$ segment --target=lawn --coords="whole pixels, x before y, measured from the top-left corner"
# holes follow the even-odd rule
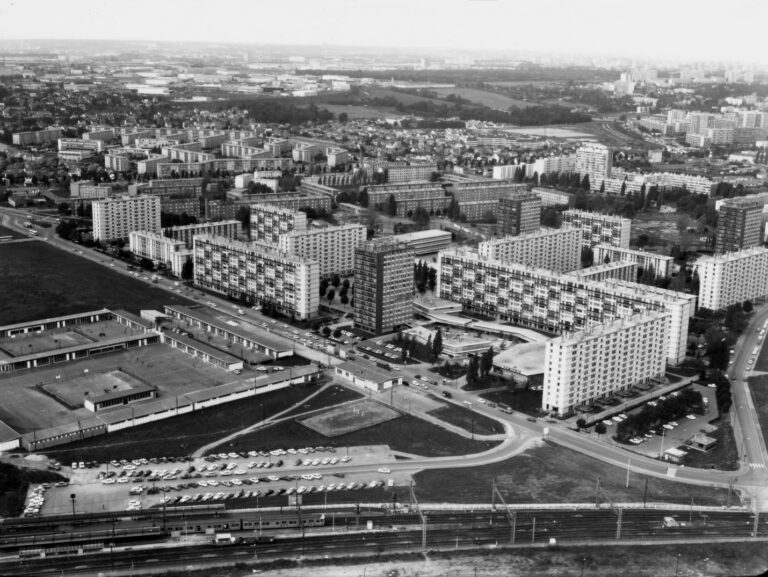
[[[363,398],[362,394],[340,385],[334,385],[325,389],[317,395],[295,409],[286,414],[287,417],[341,404],[345,402],[358,399]]]
[[[437,409],[429,411],[428,414],[446,422],[478,435],[485,435],[500,434],[504,432],[504,426],[499,422],[470,410],[462,406],[447,403]]]
[[[70,444],[44,452],[64,463],[89,460],[103,462],[113,459],[131,459],[167,456],[183,456],[208,443],[242,429],[262,419],[262,404],[264,415],[269,416],[282,411],[311,394],[314,388],[289,387],[274,392],[212,407],[175,417]]]
[[[507,111],[510,107],[526,108],[539,105],[538,103],[525,101],[517,99],[490,91],[471,88],[452,87],[454,88],[436,88],[431,90],[437,93],[440,97],[444,98],[451,94],[454,94],[462,98],[481,104],[490,108]]]
[[[18,239],[23,238],[27,236],[13,229],[0,225],[0,237],[9,236],[14,239]]]
[[[190,300],[124,275],[72,253],[58,249],[41,241],[0,245],[0,276],[3,288],[3,298],[0,304],[0,325],[9,324],[76,313],[101,308],[125,309],[138,314],[141,309],[162,309],[163,304],[195,304]]]
[[[318,445],[338,447],[368,445],[389,445],[392,450],[407,452],[430,457],[463,455],[485,451],[499,444],[498,442],[482,441],[473,441],[449,432],[442,428],[412,416],[404,415],[395,419],[344,435],[330,438],[321,435],[295,421],[286,421],[261,430],[250,433],[238,438],[236,444],[237,450],[272,450],[280,448]],[[210,452],[219,452],[216,448]]]
[[[516,411],[535,416],[539,416],[541,412],[542,396],[542,391],[532,391],[528,389],[518,389],[514,390],[506,390],[480,394],[481,397],[493,402],[506,404]]]
[[[497,487],[508,503],[533,503],[594,502],[598,476],[600,478],[601,500],[615,502],[642,502],[647,478],[647,501],[689,503],[692,497],[696,505],[724,505],[727,501],[728,490],[694,486],[631,473],[629,488],[625,488],[627,470],[607,464],[583,454],[550,444],[543,444],[507,461],[473,468],[422,471],[415,475],[417,499],[427,501],[468,502],[488,502],[493,478]]]

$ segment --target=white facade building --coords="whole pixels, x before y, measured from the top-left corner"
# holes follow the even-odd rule
[[[295,231],[303,233],[307,231],[307,213],[286,208],[282,208],[266,204],[252,204],[250,208],[251,240],[268,242],[277,245],[281,234]]]
[[[739,251],[702,257],[695,262],[694,269],[698,275],[700,284],[699,297],[699,306],[713,310],[724,309],[731,305],[758,298],[768,296],[768,249],[761,247],[753,247]]]
[[[582,233],[582,245],[587,246],[593,246],[597,244],[606,244],[625,248],[629,248],[631,229],[631,219],[579,210],[567,210],[562,213],[563,226],[567,224],[580,229]]]
[[[485,259],[524,264],[532,267],[547,269],[558,272],[566,272],[579,268],[581,259],[581,229],[575,228],[551,229],[543,228],[536,232],[515,236],[507,236],[486,241],[480,243],[478,249],[479,254]]]
[[[129,244],[131,252],[140,257],[149,259],[158,263],[162,263],[170,269],[175,276],[181,276],[181,268],[188,258],[192,256],[192,251],[186,247],[183,241],[167,237],[162,234],[144,231],[130,231],[129,236]]]
[[[131,197],[125,196],[118,198],[112,198],[93,202],[93,232],[94,240],[104,241],[119,238],[128,238],[130,231],[145,231],[159,233],[161,229],[160,217],[161,209],[161,202],[158,196],[143,196]]]
[[[194,237],[194,281],[197,286],[236,298],[247,298],[259,303],[272,306],[279,312],[303,320],[316,315],[319,304],[319,265],[316,261],[285,253],[264,244],[235,241],[227,238],[201,235]]]
[[[669,339],[670,313],[657,312],[614,321],[594,329],[564,334],[558,338],[548,341],[546,345],[542,408],[560,415],[568,414],[577,406],[588,404],[598,398],[605,397],[651,379],[663,377],[666,363],[666,349],[664,345]]]
[[[613,246],[606,244],[598,244],[593,247],[594,263],[604,263],[606,257],[612,262],[620,260],[629,260],[637,263],[638,267],[647,272],[651,270],[656,277],[668,278],[673,271],[674,257],[638,250]]]
[[[354,272],[355,248],[367,239],[367,230],[365,226],[356,224],[311,228],[304,231],[292,231],[279,236],[278,245],[281,251],[317,261],[319,265],[319,273],[321,277],[328,277],[334,274],[347,275]]]

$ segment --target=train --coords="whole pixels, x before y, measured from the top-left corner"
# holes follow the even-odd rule
[[[322,513],[311,513],[301,514],[295,512],[284,514],[261,514],[251,513],[231,519],[191,519],[181,523],[178,517],[166,523],[166,531],[170,533],[203,533],[237,531],[263,531],[325,526],[327,517]]]

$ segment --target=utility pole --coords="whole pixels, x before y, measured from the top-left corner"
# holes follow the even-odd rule
[[[422,521],[422,552],[426,552],[427,532],[427,516],[421,513]]]
[[[645,479],[645,484],[643,502],[643,508],[646,508],[647,498],[648,482],[648,478]]]
[[[600,483],[600,479],[598,476],[596,483],[596,494],[595,507],[599,509],[599,499]]]
[[[617,542],[619,540],[621,536],[621,532],[622,520],[623,511],[620,507],[618,510],[617,528],[616,533],[616,538]]]
[[[753,532],[752,536],[756,537],[758,536],[759,524],[759,510],[756,509],[754,519]]]
[[[534,516],[532,519],[532,529],[531,540],[531,544],[534,544],[535,539],[536,519]]]

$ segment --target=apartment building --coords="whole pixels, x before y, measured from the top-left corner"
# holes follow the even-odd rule
[[[413,277],[414,251],[405,245],[382,237],[359,245],[355,249],[355,279],[354,288],[355,310],[354,327],[369,335],[374,336],[397,330],[412,319]]]
[[[129,185],[129,191],[138,194],[149,194],[164,197],[187,198],[199,198],[205,191],[204,178],[178,178],[176,179],[155,179],[151,180],[147,183]]]
[[[637,262],[618,260],[613,262],[597,264],[590,267],[582,269],[575,269],[569,272],[568,275],[579,280],[604,281],[602,280],[615,279],[630,282],[637,282]]]
[[[241,206],[247,206],[256,204],[267,205],[279,208],[294,210],[298,210],[304,208],[308,208],[320,212],[324,211],[327,213],[331,213],[332,201],[328,196],[320,194],[302,193],[268,193],[266,194],[251,195],[251,198],[238,203]]]
[[[567,332],[546,344],[542,405],[542,409],[564,416],[571,413],[576,407],[589,405],[596,399],[607,397],[618,391],[625,391],[634,385],[664,376],[667,352],[664,345],[669,339],[670,313],[655,312],[615,320],[600,326],[575,332]]]
[[[658,278],[669,278],[673,270],[674,259],[670,256],[662,255],[633,249],[618,247],[606,244],[599,244],[592,247],[594,259],[594,263],[604,263],[607,256],[609,262],[625,260],[629,260],[637,263],[639,269],[654,275]]]
[[[534,187],[531,192],[539,196],[541,200],[542,207],[553,206],[572,206],[576,196],[571,193],[560,191],[554,189],[539,187]]]
[[[181,267],[192,254],[191,249],[185,246],[184,242],[156,233],[144,231],[130,231],[129,236],[129,244],[131,252],[138,257],[147,258],[157,263],[162,263],[177,276],[181,276]]]
[[[93,222],[93,240],[106,241],[119,238],[127,238],[132,231],[145,231],[159,233],[161,229],[160,221],[161,207],[160,197],[144,196],[134,197],[125,196],[92,202]]]
[[[724,309],[731,305],[768,296],[768,249],[761,247],[753,247],[744,250],[701,257],[694,263],[694,268],[697,272],[700,284],[699,295],[699,305],[704,308],[715,310]]]
[[[527,233],[517,236],[506,236],[481,242],[478,248],[479,253],[484,259],[516,263],[538,268],[542,268],[558,272],[565,272],[574,270],[579,268],[581,264],[581,231],[576,228],[548,229],[543,228],[531,233]]]
[[[591,183],[611,177],[613,154],[611,149],[604,145],[595,143],[586,144],[577,149],[576,154],[576,171],[583,177],[588,174]]]
[[[416,256],[427,254],[433,254],[449,247],[452,241],[452,233],[448,231],[431,229],[395,235],[391,237],[394,241],[404,243],[407,247],[412,248]]]
[[[440,198],[445,198],[446,194],[440,183],[424,182],[406,182],[404,183],[377,185],[372,185],[367,187],[369,206],[378,206],[385,207],[391,195],[395,201]]]
[[[236,239],[242,234],[242,224],[240,220],[227,220],[164,228],[163,234],[172,239],[182,241],[187,248],[191,249],[193,245],[193,240],[195,236],[204,234],[212,236]]]
[[[342,166],[350,161],[351,157],[348,151],[344,149],[335,147],[331,147],[326,150],[327,162],[328,166],[332,168],[338,166]]]
[[[720,207],[716,233],[715,252],[719,254],[746,249],[760,244],[763,219],[762,215],[764,203],[759,199],[747,197],[728,199]]]
[[[334,201],[340,192],[339,190],[333,187],[302,179],[299,189],[299,192],[307,194],[318,194],[327,196]]]
[[[630,240],[631,228],[631,220],[621,217],[573,209],[562,212],[562,223],[578,228],[582,231],[582,246],[593,246],[597,244],[607,244],[628,249]]]
[[[454,249],[439,253],[437,297],[463,304],[466,310],[546,332],[559,333],[568,330],[580,330],[609,322],[617,318],[627,318],[644,311],[663,311],[671,313],[670,340],[665,344],[668,361],[677,365],[685,356],[689,317],[694,315],[696,296],[612,279],[599,282],[580,280],[555,272],[523,265],[486,259],[478,253],[464,249]]]
[[[62,128],[50,128],[45,130],[13,133],[12,138],[12,142],[14,145],[24,147],[32,145],[48,144],[56,142],[62,137]]]
[[[76,181],[70,182],[70,199],[103,199],[112,196],[113,184],[98,184],[91,180],[85,180],[83,181]]]
[[[346,275],[354,273],[355,259],[355,248],[367,240],[367,230],[365,226],[357,224],[347,224],[338,226],[313,227],[303,230],[295,230],[279,235],[278,245],[281,251],[303,257],[307,259],[317,261],[321,278],[329,277],[335,274]]]
[[[316,315],[319,303],[319,267],[318,262],[282,252],[274,248],[257,243],[247,243],[225,238],[206,235],[194,236],[193,244],[194,260],[194,281],[197,286],[235,298],[247,298],[257,303],[273,305],[280,313],[303,320]]]
[[[427,181],[431,179],[433,173],[438,172],[437,163],[420,163],[392,162],[370,159],[363,160],[363,166],[370,178],[376,172],[382,173],[386,170],[389,183],[420,181]]]
[[[524,193],[498,199],[497,230],[499,234],[508,235],[519,235],[534,232],[539,229],[541,218],[541,200],[538,195],[531,193]]]
[[[86,151],[93,154],[103,152],[105,149],[105,143],[100,140],[88,140],[76,138],[58,138],[58,151],[65,151],[69,150],[78,151]]]
[[[193,216],[197,218],[201,216],[201,211],[200,200],[196,198],[184,198],[160,197],[161,208],[161,212],[171,214]]]
[[[458,182],[451,183],[448,188],[448,192],[452,194],[454,200],[458,202],[498,200],[502,198],[513,196],[517,194],[527,192],[527,185],[508,181],[494,180],[486,180],[484,181]]]
[[[261,204],[251,204],[250,209],[250,240],[267,242],[275,245],[279,243],[280,235],[295,231],[304,234],[307,230],[307,214],[296,210]]]

